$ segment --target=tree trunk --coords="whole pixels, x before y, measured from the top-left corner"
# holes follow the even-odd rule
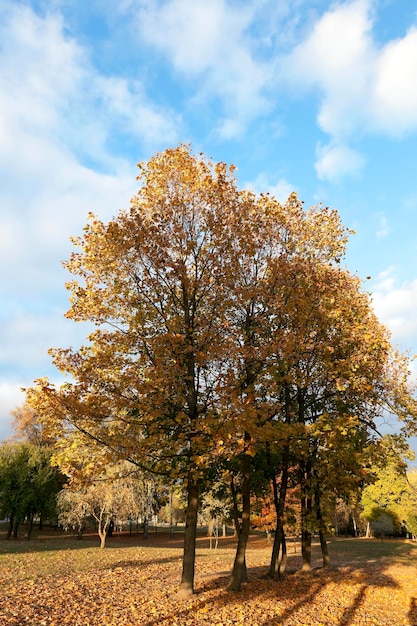
[[[323,568],[330,567],[330,558],[328,550],[327,542],[325,536],[325,530],[320,506],[319,495],[316,495],[317,500],[316,505],[316,514],[319,527],[319,534],[323,563]]]
[[[302,534],[302,571],[311,571],[311,533],[308,529],[303,529]]]
[[[301,515],[302,531],[301,535],[302,557],[302,571],[309,571],[311,568],[311,549],[312,535],[310,529],[311,520],[312,500],[310,496],[303,496],[301,499]]]
[[[190,472],[188,478],[188,484],[187,488],[188,494],[187,500],[186,523],[184,537],[183,560],[183,565],[181,582],[179,592],[179,597],[187,597],[193,594],[194,588],[195,559],[196,541],[197,518],[198,510],[198,483],[196,478],[194,478]]]
[[[281,577],[284,573],[286,568],[287,562],[287,554],[286,539],[284,529],[282,529],[282,539],[281,544],[282,550],[280,563],[279,564],[278,577]]]
[[[12,513],[9,520],[7,535],[7,539],[11,539],[10,538],[12,534],[14,523],[14,513]]]
[[[276,513],[276,527],[268,577],[274,579],[278,579],[281,566],[278,559],[280,547],[285,543],[284,530],[283,531],[284,521],[284,515],[285,503],[288,480],[288,461],[289,449],[287,445],[284,450],[282,465],[282,472],[280,489],[278,495],[278,491],[276,481],[276,477],[274,476],[272,484],[273,488],[273,494]]]
[[[238,508],[236,488],[234,483],[234,479],[233,474],[230,482],[230,486],[233,504],[232,511],[232,517],[234,525],[236,538],[240,536],[240,526]]]
[[[330,559],[328,551],[328,548],[325,536],[325,527],[322,514],[320,502],[320,493],[318,484],[317,483],[315,494],[315,502],[316,516],[319,528],[319,535],[322,555],[323,563],[323,568],[330,567]],[[318,482],[318,478],[316,475],[316,479]]]
[[[307,571],[311,570],[311,549],[312,535],[311,531],[312,515],[312,477],[311,464],[310,460],[307,460],[304,465],[302,476],[301,485],[302,494],[301,501],[301,517],[302,539],[302,571]]]
[[[33,527],[33,517],[31,514],[28,520],[28,528],[27,537],[28,541],[30,539]]]
[[[241,583],[247,581],[246,558],[246,550],[250,528],[250,478],[251,458],[248,454],[244,454],[242,460],[242,521],[231,578],[228,587],[229,590],[237,592],[241,590]],[[245,433],[245,439],[248,443],[250,439],[249,433]]]
[[[352,511],[352,519],[354,531],[354,536],[357,537],[359,536],[359,532],[357,526],[355,513],[356,512]]]
[[[18,537],[19,520],[19,518],[17,517],[15,517],[13,525],[13,537],[16,538]]]
[[[320,527],[319,533],[321,549],[322,553],[323,564],[323,568],[330,567],[331,563],[330,560],[330,556],[329,556],[327,543],[325,538],[323,530]]]

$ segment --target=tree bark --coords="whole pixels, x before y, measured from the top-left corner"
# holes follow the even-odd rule
[[[228,587],[230,591],[238,592],[241,588],[241,584],[247,580],[246,557],[246,550],[250,528],[250,479],[251,457],[245,453],[242,459],[242,521],[231,578]],[[245,433],[245,440],[249,441],[250,437],[248,433]]]
[[[330,567],[331,563],[326,540],[322,528],[320,528],[319,533],[321,548],[322,554],[323,564],[323,568]]]
[[[15,517],[13,525],[13,537],[16,538],[18,537],[19,520],[19,518],[17,517]]]
[[[11,536],[13,531],[14,523],[14,513],[12,513],[9,520],[7,535],[7,539],[10,539]]]
[[[195,560],[197,519],[198,509],[198,498],[199,492],[197,479],[192,476],[191,471],[188,477],[186,523],[184,537],[183,560],[183,565],[181,582],[179,592],[179,597],[187,597],[193,594],[194,588]]]
[[[282,549],[278,572],[278,577],[281,577],[284,573],[286,568],[287,562],[287,554],[286,539],[284,529],[282,529],[282,538],[281,545]]]
[[[234,479],[233,474],[230,482],[230,486],[233,504],[232,511],[232,517],[234,525],[236,538],[240,536],[240,528],[238,508],[236,488],[234,483]]]
[[[323,563],[323,568],[330,567],[330,557],[328,552],[328,548],[326,540],[324,531],[325,531],[322,513],[320,503],[320,495],[318,487],[315,494],[315,500],[316,516],[319,527],[319,535],[322,555]]]
[[[309,571],[311,568],[311,543],[312,539],[311,528],[312,501],[311,488],[311,464],[308,460],[304,469],[302,480],[301,516],[302,532],[302,571]]]
[[[276,579],[278,578],[281,570],[281,564],[278,559],[280,547],[283,547],[281,559],[284,554],[284,549],[285,539],[283,525],[284,527],[284,515],[285,503],[288,481],[288,471],[289,449],[287,445],[284,450],[282,465],[282,472],[280,489],[278,495],[278,490],[276,482],[276,477],[274,476],[272,484],[273,488],[274,503],[276,512],[276,527],[273,547],[268,575],[269,578]]]
[[[30,515],[28,521],[28,528],[27,537],[28,541],[30,539],[33,527],[33,515]]]
[[[302,534],[302,571],[311,571],[311,533],[308,529],[303,529]]]

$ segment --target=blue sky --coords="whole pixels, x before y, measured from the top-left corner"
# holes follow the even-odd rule
[[[69,278],[60,264],[71,252],[69,237],[80,233],[90,210],[106,221],[127,205],[136,188],[136,164],[163,148],[190,141],[195,150],[237,166],[238,185],[258,191],[271,191],[282,201],[294,189],[308,206],[319,202],[338,209],[346,226],[354,229],[346,260],[347,268],[363,277],[372,276],[365,286],[372,294],[377,315],[393,332],[393,343],[412,353],[417,352],[417,4],[392,0],[358,0],[335,3],[319,0],[123,0],[115,4],[102,0],[54,0],[34,2],[0,0],[0,210],[1,226],[0,439],[9,433],[10,410],[25,400],[19,389],[43,374],[59,380],[47,354],[48,347],[80,346],[87,329],[64,319],[68,296],[63,283]]]

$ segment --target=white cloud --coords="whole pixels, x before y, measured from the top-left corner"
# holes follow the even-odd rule
[[[0,254],[3,288],[10,295],[20,291],[24,296],[56,288],[55,279],[62,281],[59,262],[70,254],[69,236],[80,232],[89,211],[97,212],[104,219],[126,206],[137,187],[135,160],[130,163],[114,154],[109,146],[116,131],[137,137],[140,145],[154,146],[175,140],[177,118],[168,111],[163,111],[148,103],[140,82],[100,75],[92,65],[87,51],[67,35],[61,17],[55,13],[40,17],[27,6],[6,2],[0,10],[0,133],[0,202],[3,238]],[[50,271],[54,262],[58,271]]]
[[[409,349],[411,342],[415,345],[417,341],[417,318],[416,314],[417,306],[417,279],[399,284],[395,278],[395,268],[390,268],[384,272],[380,273],[372,292],[373,305],[378,318],[391,330],[394,342],[401,344],[404,349]]]
[[[357,117],[362,109],[364,98],[372,71],[374,51],[369,32],[371,24],[368,14],[368,3],[364,0],[357,0],[350,3],[339,5],[328,11],[316,22],[309,36],[297,46],[283,61],[284,67],[284,77],[291,83],[303,88],[317,87],[324,94],[318,115],[318,122],[321,129],[340,140],[358,126]]]
[[[376,62],[371,104],[371,113],[376,127],[396,135],[401,134],[417,126],[417,29],[413,26],[404,37],[391,42],[382,49]]]
[[[319,180],[336,180],[346,175],[355,175],[359,174],[363,167],[365,160],[363,156],[358,152],[344,145],[331,145],[317,147],[317,153],[318,159],[315,166]]]
[[[195,0],[170,0],[164,3],[158,2],[142,3],[137,13],[137,26],[140,31],[142,39],[167,57],[178,72],[190,80],[196,79],[200,80],[193,103],[196,106],[208,99],[220,99],[223,103],[225,115],[216,128],[220,138],[229,139],[242,135],[250,121],[271,108],[271,101],[263,94],[272,76],[272,69],[268,64],[256,59],[251,50],[251,41],[248,31],[255,18],[258,2],[234,5],[224,0],[211,0],[211,2],[195,2]]]
[[[335,5],[323,14],[314,24],[308,36],[280,61],[281,76],[287,83],[300,90],[318,89],[321,99],[317,117],[318,126],[331,137],[329,147],[324,149],[324,155],[320,153],[316,168],[321,178],[334,178],[357,172],[365,163],[348,145],[352,136],[370,132],[388,135],[399,135],[417,130],[417,29],[413,27],[402,38],[380,45],[373,36],[373,11],[374,3],[369,0],[354,0]]]
[[[0,7],[0,213],[2,236],[0,251],[0,307],[3,332],[0,341],[1,366],[0,439],[2,424],[8,424],[10,408],[21,401],[19,387],[30,383],[34,377],[44,374],[50,363],[46,350],[52,346],[78,345],[86,334],[82,328],[63,319],[63,311],[67,308],[67,294],[63,285],[68,276],[61,267],[61,261],[68,258],[71,250],[69,237],[80,233],[90,210],[105,220],[127,206],[137,188],[135,161],[142,158],[144,149],[154,149],[168,141],[176,141],[179,119],[169,111],[153,105],[148,99],[140,82],[103,75],[94,68],[87,49],[67,33],[63,20],[58,13],[48,13],[42,18],[29,7],[18,3],[4,2]],[[118,156],[112,143],[124,133],[129,142],[133,137],[142,150],[129,161]]]
[[[243,185],[245,189],[247,189],[257,194],[269,192],[273,196],[281,203],[285,203],[290,195],[295,189],[293,185],[284,179],[279,179],[273,183],[270,178],[266,174],[262,173],[257,176],[255,180],[247,182]]]
[[[62,18],[55,13],[40,17],[28,7],[9,3],[0,12],[0,37],[2,41],[0,80],[0,114],[2,133],[2,152],[7,154],[11,148],[14,155],[25,149],[25,142],[20,142],[27,134],[41,138],[46,143],[44,147],[40,146],[40,158],[49,148],[48,141],[60,148],[64,145],[69,146],[79,156],[114,168],[114,158],[109,156],[108,145],[115,131],[135,136],[147,144],[163,143],[176,140],[179,118],[170,111],[161,109],[148,101],[140,82],[101,74],[95,70],[90,60],[88,50],[66,34]]]

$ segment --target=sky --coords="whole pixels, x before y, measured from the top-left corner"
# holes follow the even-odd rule
[[[72,254],[70,237],[80,234],[90,211],[106,222],[126,207],[137,190],[137,163],[181,142],[191,143],[194,151],[237,166],[238,187],[273,193],[282,202],[295,190],[307,206],[320,203],[338,210],[345,225],[353,230],[344,265],[364,279],[364,289],[371,293],[377,317],[392,330],[392,344],[413,355],[417,350],[417,5],[414,1],[366,0],[331,2],[320,0],[124,0],[114,3],[102,0],[0,1],[0,441],[10,433],[10,411],[25,402],[21,390],[43,375],[58,383],[60,379],[47,352],[50,347],[81,346],[89,330],[63,317],[69,306],[65,282],[71,278],[60,264]]]

